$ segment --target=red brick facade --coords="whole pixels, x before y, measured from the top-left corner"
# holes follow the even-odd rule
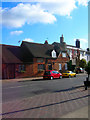
[[[56,43],[51,45],[49,44],[40,44],[36,43],[22,42],[22,44],[19,48],[19,46],[13,46],[3,45],[2,49],[3,53],[2,60],[2,78],[4,79],[19,78],[28,77],[43,76],[44,71],[47,70],[56,70],[60,72],[61,72],[65,71],[66,65],[66,64],[69,60],[66,49],[65,45],[66,45],[61,39],[62,43],[59,43],[59,45]],[[62,36],[61,38],[63,38]]]
[[[42,62],[38,62],[38,60],[39,58],[35,58],[33,59],[33,63],[31,64],[19,64],[20,63],[16,64],[2,64],[2,70],[3,68],[2,73],[2,78],[4,79],[17,78],[30,77],[39,76],[43,76],[44,71],[49,69],[49,67],[47,66],[51,65],[53,70],[58,70],[56,71],[62,72],[65,71],[65,63],[67,63],[69,59],[67,58],[68,57],[64,58],[60,55],[57,59],[48,59],[46,63],[46,59],[40,58],[43,59],[43,60]],[[38,65],[42,65],[42,63],[45,67],[45,69],[43,70],[38,70]],[[24,66],[22,65],[24,65],[25,69],[24,71],[19,71],[19,69],[20,65]],[[59,64],[61,64],[62,68],[62,69],[63,70],[59,71]]]

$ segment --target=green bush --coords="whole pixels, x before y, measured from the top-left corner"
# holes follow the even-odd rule
[[[85,59],[81,59],[79,65],[80,67],[85,68],[86,64],[86,60]]]
[[[85,68],[86,71],[88,75],[88,79],[89,78],[90,72],[90,61],[89,61]]]

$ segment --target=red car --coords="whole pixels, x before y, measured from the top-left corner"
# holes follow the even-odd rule
[[[49,70],[45,71],[45,72],[43,76],[43,79],[51,79],[51,80],[55,78],[60,78],[61,79],[62,78],[62,74],[57,71],[53,70]]]

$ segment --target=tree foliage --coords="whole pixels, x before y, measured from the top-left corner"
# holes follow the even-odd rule
[[[68,70],[73,71],[74,71],[75,67],[75,65],[72,65],[72,60],[71,60],[67,63],[68,69]]]
[[[86,71],[89,75],[90,73],[90,61],[89,61],[85,68]]]
[[[85,59],[81,59],[79,65],[80,67],[85,68],[86,64],[86,60]]]

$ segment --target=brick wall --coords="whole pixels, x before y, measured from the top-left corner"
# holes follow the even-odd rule
[[[33,76],[43,76],[44,72],[44,70],[42,71],[38,71],[38,64],[44,64],[45,66],[45,59],[43,59],[43,62],[38,62],[36,61],[40,58],[34,58],[33,61],[33,69],[34,73],[33,71]]]
[[[59,72],[61,72],[65,71],[65,63],[67,63],[69,59],[67,58],[62,58],[61,54],[57,59],[49,59],[48,58],[47,63],[45,63],[46,59],[43,59],[43,62],[38,62],[38,60],[37,62],[38,58],[34,58],[33,61],[33,63],[31,64],[25,64],[25,71],[23,72],[19,72],[19,65],[22,65],[20,64],[10,64],[6,65],[8,64],[3,64],[2,67],[2,78],[5,79],[16,78],[31,77],[39,76],[43,76],[44,72],[46,70],[48,70],[48,65],[51,64],[52,65],[52,69],[55,70],[59,71],[59,64],[63,65],[62,66],[62,71]],[[45,66],[45,70],[44,70],[40,71],[38,71],[38,64],[44,64]]]
[[[19,72],[19,65],[21,64],[16,64],[15,67],[16,67],[15,74],[15,78],[19,78],[28,77],[32,77],[33,75],[33,64],[25,64],[25,71],[23,72]]]
[[[10,79],[15,78],[15,64],[2,64],[2,79]]]

